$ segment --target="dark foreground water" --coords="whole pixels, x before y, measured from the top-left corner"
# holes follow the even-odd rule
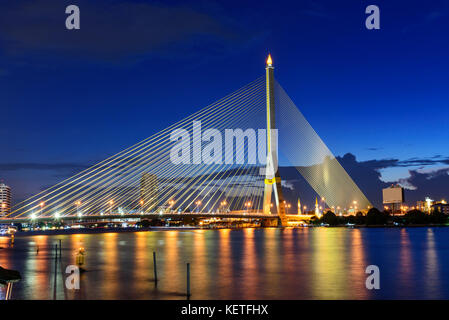
[[[24,280],[14,285],[13,299],[65,299],[185,299],[186,277],[186,263],[190,261],[192,299],[449,299],[449,228],[356,229],[334,228],[270,229],[158,231],[127,233],[37,236],[17,237],[13,248],[9,247],[8,238],[0,238],[0,267],[19,270]],[[75,250],[81,246],[86,250],[86,272],[81,277],[81,289],[77,292],[64,290],[62,269],[75,262]],[[367,290],[365,286],[365,268],[372,264],[380,267],[380,290]],[[53,248],[60,238],[63,244],[62,261],[57,263],[56,282]],[[159,281],[156,288],[153,281],[153,251],[157,252],[158,275]],[[0,292],[0,299],[4,298],[4,288]]]

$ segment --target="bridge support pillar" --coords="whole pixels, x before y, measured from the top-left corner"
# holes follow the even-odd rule
[[[283,196],[281,185],[281,179],[278,168],[277,139],[277,135],[275,130],[275,111],[274,88],[274,69],[272,62],[271,55],[269,55],[267,60],[266,71],[266,103],[267,125],[267,159],[265,176],[264,197],[263,208],[264,214],[270,214],[272,205],[271,198],[272,192],[274,191],[277,212],[281,222],[281,226],[287,226],[288,222],[285,211],[285,202]]]

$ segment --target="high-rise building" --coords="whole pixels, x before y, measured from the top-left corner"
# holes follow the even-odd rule
[[[0,216],[4,216],[10,213],[11,207],[11,188],[3,183],[0,183]]]
[[[439,211],[439,212],[447,215],[448,213],[449,215],[449,204],[445,203],[447,202],[443,200],[440,202],[435,203],[431,206],[432,210],[431,208],[432,212],[434,210]]]
[[[383,203],[386,208],[390,208],[392,213],[400,213],[401,211],[402,204],[404,203],[404,190],[401,186],[397,185],[391,185],[391,186],[383,189]]]
[[[140,203],[143,210],[147,212],[153,211],[157,209],[159,196],[159,192],[158,179],[156,175],[148,173],[143,173],[141,178],[140,189]]]
[[[419,210],[423,212],[430,213],[433,205],[434,205],[435,201],[431,199],[428,197],[426,197],[424,201],[417,201],[417,207],[416,205],[417,210]]]

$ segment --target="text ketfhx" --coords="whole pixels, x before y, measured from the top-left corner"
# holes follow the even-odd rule
[[[226,306],[225,310],[226,314],[242,315],[259,314],[268,314],[267,307],[268,309],[268,305],[226,305]]]

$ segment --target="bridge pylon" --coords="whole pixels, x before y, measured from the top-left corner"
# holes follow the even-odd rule
[[[263,209],[265,214],[270,214],[272,205],[271,200],[272,192],[274,191],[276,207],[281,222],[281,226],[287,226],[288,222],[285,210],[285,203],[281,186],[281,179],[278,167],[278,147],[277,149],[278,140],[275,123],[275,110],[274,87],[274,69],[271,56],[269,54],[266,64],[266,99],[267,139],[267,156],[265,176]]]

